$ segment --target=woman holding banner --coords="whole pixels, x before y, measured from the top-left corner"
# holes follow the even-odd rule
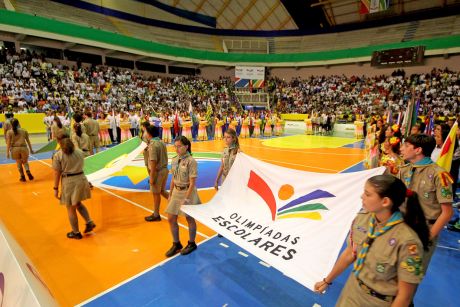
[[[52,162],[52,166],[54,170],[54,196],[59,199],[61,204],[66,205],[69,219],[71,225],[72,231],[66,234],[68,239],[82,239],[83,237],[79,230],[77,211],[84,219],[86,223],[86,227],[83,233],[90,233],[96,226],[92,220],[87,209],[81,201],[91,198],[90,185],[86,177],[83,172],[84,158],[83,152],[75,147],[67,134],[58,134],[57,139],[61,149],[53,156]],[[61,194],[59,197],[59,184],[61,181]]]
[[[29,135],[27,131],[19,127],[19,122],[16,118],[12,118],[11,123],[12,129],[8,130],[6,134],[6,143],[7,147],[6,152],[7,158],[10,158],[10,152],[12,158],[16,161],[18,170],[20,174],[20,182],[26,182],[23,166],[23,164],[30,181],[34,179],[30,171],[28,162],[29,152],[33,154],[34,153],[29,139]]]
[[[233,164],[237,154],[240,150],[239,144],[238,137],[235,130],[229,128],[224,135],[224,140],[227,147],[224,150],[222,156],[221,165],[218,171],[217,177],[215,183],[215,189],[218,190],[219,182],[222,177],[222,183],[224,182],[227,175],[228,175],[229,171]]]
[[[168,205],[165,211],[168,215],[168,220],[173,240],[173,246],[167,251],[166,256],[171,257],[179,252],[183,255],[187,255],[197,249],[195,242],[196,230],[196,224],[195,219],[190,216],[186,215],[189,231],[189,239],[188,244],[184,249],[180,242],[179,237],[179,232],[177,219],[179,214],[184,215],[181,209],[181,205],[196,205],[201,203],[196,189],[197,169],[197,162],[191,155],[191,142],[184,136],[180,136],[175,139],[175,146],[177,155],[172,159],[170,172],[172,175],[169,194]]]
[[[362,197],[363,209],[353,221],[347,247],[342,253],[332,270],[323,280],[316,283],[314,287],[315,292],[322,293],[332,284],[333,280],[345,270],[354,261],[354,268],[343,289],[336,306],[409,306],[417,286],[422,281],[424,270],[422,263],[424,250],[428,250],[429,240],[429,230],[416,194],[407,188],[401,180],[391,175],[379,175],[370,178],[366,183]],[[402,215],[399,208],[407,198],[406,215]]]

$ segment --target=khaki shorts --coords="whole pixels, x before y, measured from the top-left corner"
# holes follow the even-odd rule
[[[178,215],[185,216],[185,214],[180,210],[182,203],[185,198],[185,197],[187,190],[180,190],[174,189],[172,193],[171,198],[165,211],[166,213],[174,215]],[[195,190],[191,196],[191,200],[190,205],[196,205],[201,204],[201,202],[198,196],[196,188]]]
[[[166,168],[164,168],[157,172],[157,175],[153,183],[154,184],[150,184],[150,191],[155,194],[159,194],[165,185],[167,179],[168,173],[168,169]]]
[[[89,145],[91,152],[94,149],[96,149],[100,147],[100,145],[99,136],[97,135],[93,136],[89,136],[90,146]]]
[[[11,150],[11,155],[12,159],[16,160],[20,160],[24,163],[28,160],[29,154],[27,147],[12,147]]]

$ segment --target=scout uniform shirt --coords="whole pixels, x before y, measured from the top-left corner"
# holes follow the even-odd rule
[[[175,186],[184,187],[189,186],[190,178],[197,178],[197,163],[195,159],[188,153],[182,157],[176,156],[172,159],[170,172],[173,176]]]
[[[85,157],[89,156],[89,152],[90,142],[88,134],[82,133],[81,137],[74,133],[71,138],[72,141],[77,148],[81,149]]]
[[[336,306],[349,306],[353,303],[363,306],[372,306],[376,305],[381,306],[389,306],[396,295],[398,290],[398,281],[402,281],[414,284],[419,284],[423,277],[422,256],[423,258],[423,246],[417,235],[405,222],[394,225],[391,229],[374,239],[370,246],[362,268],[357,278],[352,272]],[[359,254],[368,236],[369,225],[372,214],[362,210],[357,216],[353,222],[348,243],[352,248],[354,254]],[[378,293],[379,295],[388,296],[390,299],[386,301],[370,294],[370,289]],[[377,233],[385,224],[377,224],[374,233]]]
[[[158,138],[154,138],[150,140],[148,147],[148,153],[149,161],[155,161],[157,162],[157,166],[156,170],[158,171],[167,168],[168,162],[167,149],[165,144]]]
[[[91,137],[94,136],[92,137],[98,136],[99,130],[99,123],[95,120],[91,118],[87,118],[83,123],[86,129],[86,134]]]
[[[222,156],[222,163],[223,171],[222,176],[223,174],[222,182],[224,181],[230,170],[230,169],[232,166],[236,157],[236,154],[233,153],[234,149],[235,148],[231,146],[224,149]]]
[[[400,179],[404,182],[407,188],[417,193],[420,204],[423,210],[428,223],[433,224],[441,213],[441,204],[445,204],[452,203],[452,187],[450,182],[444,179],[445,174],[445,170],[436,164],[429,158],[424,158],[424,159],[416,163],[407,164],[401,167],[398,177]]]

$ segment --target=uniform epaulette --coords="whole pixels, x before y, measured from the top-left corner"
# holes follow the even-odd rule
[[[362,207],[358,213],[359,214],[368,214],[369,212],[365,209],[363,208]]]

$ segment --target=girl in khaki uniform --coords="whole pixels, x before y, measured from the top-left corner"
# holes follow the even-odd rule
[[[19,128],[19,122],[17,119],[13,118],[11,122],[12,129],[8,131],[6,135],[7,153],[7,158],[10,158],[10,151],[11,153],[11,157],[16,161],[17,165],[20,175],[20,182],[26,182],[23,166],[23,164],[30,181],[34,179],[30,171],[28,162],[29,152],[33,154],[34,153],[30,142],[28,133],[25,129]],[[27,148],[28,145],[29,151]]]
[[[229,128],[224,134],[224,140],[227,147],[224,150],[222,156],[222,162],[220,167],[218,171],[217,177],[215,183],[215,189],[218,190],[219,182],[222,177],[222,183],[223,183],[231,168],[238,152],[240,152],[239,141],[235,129]]]
[[[82,125],[78,123],[74,124],[74,133],[71,138],[75,148],[79,149],[82,151],[85,158],[89,156],[90,154],[90,143],[89,136],[85,133],[82,130]]]
[[[91,232],[96,226],[91,219],[87,208],[83,205],[82,201],[91,198],[90,186],[83,172],[84,160],[84,156],[83,152],[75,147],[67,134],[61,134],[56,137],[61,148],[53,157],[52,166],[55,172],[54,181],[54,196],[59,199],[61,204],[66,205],[69,219],[72,228],[71,232],[67,233],[67,237],[73,239],[82,239],[82,235],[79,230],[77,212],[83,217],[86,222],[86,226],[84,233]],[[59,197],[59,182],[61,182],[61,194]]]
[[[425,221],[422,209],[414,192],[408,191],[402,181],[392,175],[379,175],[371,178],[366,182],[362,197],[363,209],[354,220],[351,229],[347,247],[327,277],[315,284],[315,292],[323,293],[332,284],[333,280],[345,270],[354,261],[354,268],[343,289],[336,306],[350,307],[355,306],[409,306],[417,286],[422,280],[424,272],[422,262],[424,250],[427,250],[429,242],[429,231]],[[408,209],[404,217],[398,209],[405,200],[408,195]]]
[[[187,246],[183,250],[179,238],[179,233],[177,220],[178,214],[185,215],[180,209],[182,205],[195,205],[201,203],[197,193],[196,185],[197,171],[197,162],[191,155],[191,142],[184,136],[179,136],[175,141],[175,145],[177,156],[172,159],[170,172],[172,175],[169,197],[169,202],[165,211],[168,215],[168,220],[173,239],[173,245],[166,254],[167,257],[171,257],[180,251],[182,255],[186,255],[194,251],[198,247],[195,243],[196,229],[196,221],[191,217],[186,215],[189,231],[189,241]]]

